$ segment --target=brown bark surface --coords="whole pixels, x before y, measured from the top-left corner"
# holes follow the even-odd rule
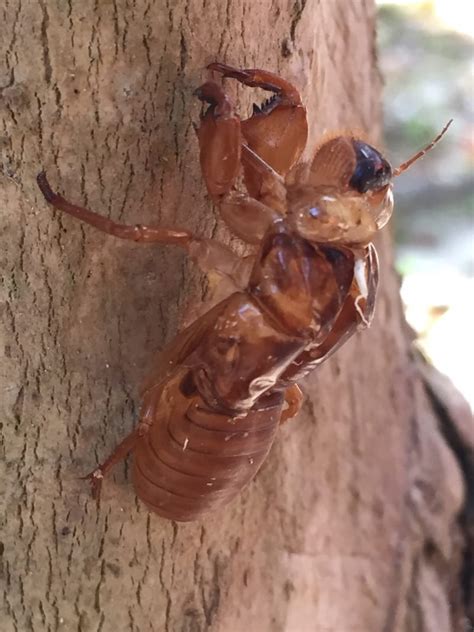
[[[66,196],[120,221],[180,225],[228,242],[230,237],[207,200],[199,169],[197,145],[192,125],[200,110],[192,92],[206,76],[203,67],[212,60],[271,69],[295,81],[309,109],[311,149],[324,130],[361,129],[370,140],[378,137],[380,82],[374,54],[374,8],[370,0],[296,1],[249,0],[156,2],[128,1],[6,0],[0,12],[0,140],[2,156],[0,176],[1,356],[1,558],[2,632],[46,631],[261,632],[448,632],[460,624],[459,579],[462,539],[457,517],[464,504],[463,472],[438,427],[437,411],[431,406],[417,372],[403,320],[388,234],[378,244],[382,262],[381,288],[374,327],[356,337],[304,385],[308,397],[299,418],[286,425],[258,477],[233,505],[197,524],[178,525],[150,514],[136,500],[123,464],[106,483],[99,511],[80,476],[91,470],[133,426],[137,416],[139,387],[155,352],[175,333],[190,299],[206,292],[201,277],[176,249],[122,243],[52,212],[42,201],[33,179],[42,166]],[[239,88],[235,94],[248,106],[251,94]]]

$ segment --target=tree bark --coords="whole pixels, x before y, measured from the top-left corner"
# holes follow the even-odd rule
[[[450,631],[461,625],[462,607],[459,586],[463,540],[459,517],[464,505],[463,469],[439,429],[439,409],[432,407],[418,372],[403,319],[388,233],[378,243],[381,260],[381,288],[374,327],[356,337],[305,383],[306,403],[298,419],[285,425],[260,475],[230,507],[198,523],[181,525],[160,519],[135,500],[125,463],[106,482],[98,509],[85,483],[77,478],[91,470],[135,424],[139,402],[138,390],[155,353],[174,335],[192,297],[203,297],[207,285],[176,249],[121,243],[47,209],[36,188],[35,175],[44,166],[52,183],[74,200],[122,222],[179,225],[229,242],[229,235],[205,196],[193,126],[200,109],[192,92],[205,79],[204,65],[214,60],[277,71],[300,86],[310,116],[310,152],[324,130],[357,129],[376,142],[380,129],[380,82],[374,50],[375,11],[371,0],[306,1],[182,0],[173,3],[123,0],[82,2],[6,0],[2,8],[0,89],[2,166],[1,205],[2,420],[2,631],[244,631],[341,632]],[[245,107],[254,99],[240,87],[233,93]]]

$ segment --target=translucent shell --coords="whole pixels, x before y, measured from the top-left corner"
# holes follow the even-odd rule
[[[337,243],[349,245],[367,245],[379,229],[386,224],[390,217],[393,209],[393,198],[390,184],[381,191],[361,194],[348,190],[342,192],[335,187],[321,186],[316,188],[307,186],[294,188],[289,194],[289,203],[288,218],[298,234],[312,242],[320,242]]]
[[[371,325],[378,281],[377,255],[371,239],[389,220],[393,207],[391,179],[401,174],[440,140],[450,124],[428,145],[394,170],[378,150],[350,133],[325,139],[309,165],[297,166],[307,140],[306,112],[297,89],[278,75],[261,69],[242,69],[215,62],[208,69],[246,85],[272,92],[272,97],[261,107],[255,106],[251,118],[241,121],[223,87],[212,81],[205,82],[194,93],[206,107],[196,131],[200,147],[200,163],[207,190],[232,234],[257,247],[243,258],[226,246],[179,228],[121,224],[68,201],[52,190],[43,172],[36,177],[43,196],[53,207],[110,235],[140,243],[170,244],[183,248],[209,276],[212,297],[199,317],[196,309],[190,315],[193,320],[163,351],[143,387],[143,404],[138,425],[117,447],[112,454],[86,477],[98,498],[102,479],[115,464],[134,452],[133,477],[137,494],[149,509],[169,519],[189,521],[230,501],[252,479],[268,453],[280,423],[297,413],[302,397],[295,383],[322,363],[357,330]]]
[[[311,165],[307,178],[307,184],[316,187],[323,186],[346,187],[356,167],[356,157],[351,137],[341,136],[332,139],[326,142],[317,150]]]

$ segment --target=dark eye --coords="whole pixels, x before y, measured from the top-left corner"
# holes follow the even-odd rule
[[[392,170],[390,165],[376,149],[369,145],[361,141],[354,140],[353,145],[356,156],[356,166],[349,182],[349,185],[360,193],[365,193],[368,191],[376,191],[384,187],[391,181],[392,175]]]

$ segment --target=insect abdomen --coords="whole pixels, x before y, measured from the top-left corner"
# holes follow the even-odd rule
[[[164,389],[156,408],[154,420],[147,434],[141,438],[134,450],[133,478],[137,494],[150,509],[166,518],[182,521],[192,520],[222,504],[226,504],[253,478],[266,457],[271,446],[280,420],[283,398],[278,392],[260,401],[258,409],[252,409],[243,417],[237,418],[215,412],[206,405],[198,393],[188,398],[179,388],[180,379],[173,379]]]

